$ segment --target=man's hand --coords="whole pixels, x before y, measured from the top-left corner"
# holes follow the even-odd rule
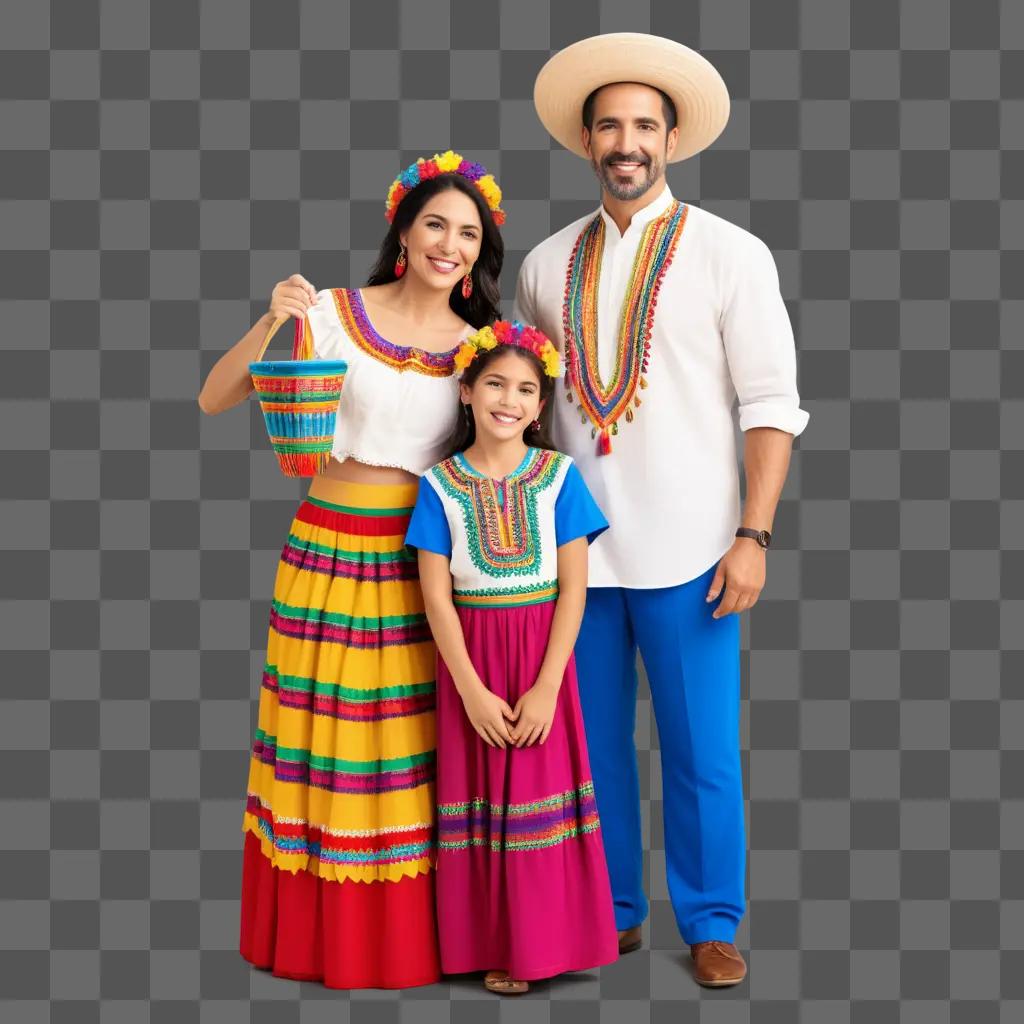
[[[711,616],[717,619],[729,614],[742,612],[753,606],[757,601],[766,581],[766,553],[755,540],[747,538],[737,538],[719,562],[710,588],[705,600],[713,602],[725,587],[723,598]]]

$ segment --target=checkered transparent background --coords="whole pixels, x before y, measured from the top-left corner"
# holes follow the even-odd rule
[[[11,1023],[465,1021],[1004,1023],[1024,1018],[1024,147],[1024,6],[1016,0],[507,0],[255,0],[61,0],[3,3],[0,64],[0,399],[0,647],[0,898],[0,1016]],[[720,67],[734,99],[730,125],[712,151],[669,171],[675,193],[754,230],[774,249],[798,338],[801,394],[812,420],[798,443],[777,518],[766,593],[744,622],[744,744],[750,828],[750,910],[739,935],[752,971],[743,986],[714,993],[693,986],[666,896],[657,746],[645,697],[639,723],[653,905],[645,949],[604,970],[538,986],[520,1002],[498,1001],[467,980],[403,993],[336,993],[251,972],[235,951],[246,760],[276,555],[302,488],[278,474],[254,405],[205,420],[194,402],[203,374],[264,310],[273,282],[299,269],[320,288],[362,281],[382,232],[382,197],[395,172],[418,155],[453,146],[495,170],[507,194],[505,297],[510,300],[521,256],[543,236],[597,205],[589,168],[548,141],[530,103],[534,74],[552,51],[593,32],[651,30],[696,45]]]

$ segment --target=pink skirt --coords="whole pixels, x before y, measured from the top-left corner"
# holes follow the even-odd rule
[[[441,966],[445,974],[505,969],[514,979],[531,980],[602,966],[618,958],[617,932],[581,714],[574,659],[567,665],[550,734],[545,744],[504,750],[486,745],[471,726],[447,666],[439,659],[437,678],[438,760],[437,764],[438,848],[436,879]],[[486,686],[513,706],[533,684],[543,660],[556,603],[509,608],[457,608],[470,657]]]

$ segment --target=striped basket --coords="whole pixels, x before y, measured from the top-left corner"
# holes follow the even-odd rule
[[[250,363],[249,368],[255,391],[260,403],[271,444],[283,473],[288,476],[314,476],[324,471],[331,456],[340,397],[348,363],[338,360],[320,360],[312,358],[310,331],[302,329],[298,334],[292,360],[257,361]],[[276,321],[264,341],[259,353],[261,359],[274,335],[283,323],[284,319]]]

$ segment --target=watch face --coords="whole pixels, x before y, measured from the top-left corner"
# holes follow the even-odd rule
[[[758,531],[757,539],[759,544],[763,547],[767,548],[770,543],[770,533],[764,530]]]

